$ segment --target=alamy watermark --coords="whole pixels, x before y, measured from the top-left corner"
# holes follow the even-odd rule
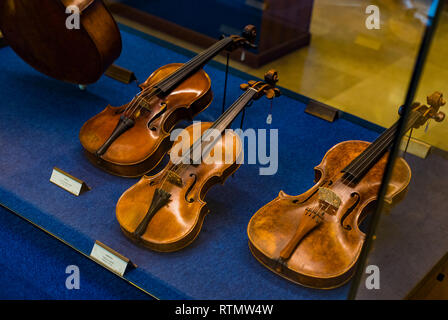
[[[65,273],[70,275],[66,278],[65,285],[68,290],[79,290],[80,288],[80,271],[78,266],[74,265],[70,265],[66,267]]]
[[[370,30],[376,29],[380,29],[380,10],[378,6],[374,5],[370,5],[366,7],[365,13],[369,15],[366,19],[365,24],[366,28]]]
[[[237,129],[226,129],[223,134],[220,130],[214,129],[208,129],[202,133],[200,122],[194,122],[192,133],[192,138],[189,131],[182,129],[177,129],[173,130],[170,136],[171,141],[176,142],[170,152],[170,158],[172,163],[193,164],[198,164],[202,163],[209,164],[219,163],[228,164],[243,164],[247,161],[248,164],[258,164],[263,166],[259,168],[259,175],[273,175],[277,173],[278,169],[278,129],[260,129],[256,130],[251,128],[245,130]],[[228,146],[224,151],[222,145]],[[223,144],[218,143],[222,138]],[[236,148],[235,143],[239,146],[242,148]],[[191,148],[191,141],[195,142]],[[239,138],[235,140],[235,134]]]
[[[70,30],[75,29],[79,30],[80,28],[80,11],[79,7],[75,5],[72,5],[67,7],[65,12],[69,15],[66,19],[66,28]]]
[[[374,289],[379,290],[380,288],[380,270],[378,266],[374,265],[370,265],[366,267],[366,274],[368,274],[365,281],[365,285],[368,290],[370,290]]]

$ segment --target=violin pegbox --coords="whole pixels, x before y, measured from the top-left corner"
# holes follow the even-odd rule
[[[277,83],[279,79],[278,74],[278,72],[274,70],[269,70],[265,75],[264,79],[265,79],[266,84],[267,84],[271,87],[267,87],[263,90],[265,90],[265,94],[268,99],[273,99],[274,97],[278,97],[281,95],[281,91],[276,86]]]
[[[445,113],[439,110],[442,106],[446,104],[446,103],[441,92],[437,91],[427,97],[427,103],[429,106],[423,104],[415,103],[413,106],[413,111],[418,112],[420,116],[419,120],[415,123],[414,128],[418,128],[423,125],[429,120],[432,119],[439,123],[445,119]]]
[[[233,50],[237,48],[237,47],[258,48],[255,44],[255,42],[257,35],[256,27],[253,25],[247,25],[243,30],[242,34],[241,36],[235,35],[230,36],[233,40],[233,44],[230,49]]]
[[[264,95],[269,99],[273,99],[274,97],[278,97],[281,95],[281,91],[277,88],[276,89],[276,84],[279,79],[277,71],[273,70],[270,70],[265,74],[264,79],[266,81],[256,81],[252,80],[247,82],[240,85],[241,90],[246,91],[249,87],[254,89],[258,92],[254,97],[255,100],[259,98]]]
[[[429,118],[433,119],[437,122],[442,122],[445,118],[445,113],[440,111],[439,112],[440,107],[444,106],[446,103],[441,92],[436,91],[431,95],[427,97],[427,102],[429,106],[430,104],[429,113]]]

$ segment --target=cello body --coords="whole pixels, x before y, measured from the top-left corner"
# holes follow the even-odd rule
[[[289,280],[308,287],[324,289],[329,289],[340,286],[347,282],[352,276],[366,236],[359,228],[360,223],[374,208],[387,160],[387,153],[374,165],[358,184],[348,185],[341,182],[341,170],[366,149],[370,143],[361,141],[347,141],[338,144],[328,151],[319,166],[315,167],[315,185],[305,193],[297,196],[290,196],[281,191],[278,197],[257,211],[250,221],[247,228],[250,250],[257,260],[272,271]],[[393,175],[390,181],[385,201],[390,203],[404,194],[411,177],[411,171],[404,158],[397,158]],[[339,198],[340,206],[323,209],[320,197]]]
[[[180,250],[191,243],[197,236],[201,230],[204,218],[209,211],[204,200],[207,191],[214,185],[218,183],[224,183],[227,177],[236,171],[240,165],[236,162],[242,153],[242,144],[238,135],[232,131],[227,130],[221,136],[210,154],[215,150],[221,149],[222,160],[214,160],[210,163],[202,162],[197,165],[190,165],[178,175],[182,180],[182,184],[169,183],[164,177],[169,169],[169,165],[163,170],[154,176],[143,176],[140,181],[125,192],[120,198],[116,207],[116,216],[122,230],[126,236],[135,242],[155,251],[168,252]],[[154,215],[140,236],[136,237],[134,233],[150,209],[152,199],[154,199],[154,194],[158,188],[162,188],[171,194],[168,203],[156,211]],[[177,144],[186,144],[189,148],[193,143],[194,127],[199,126],[202,133],[213,124],[206,122],[193,124],[185,129],[191,137],[190,141],[176,141],[172,150],[176,149]],[[226,156],[234,161],[231,163],[223,163]]]
[[[155,167],[161,160],[171,146],[170,132],[177,122],[186,119],[191,119],[197,114],[207,108],[212,100],[211,81],[206,72],[200,69],[183,82],[166,96],[160,97],[156,96],[146,103],[146,107],[141,109],[139,116],[132,130],[127,131],[117,138],[104,155],[98,157],[95,153],[111,135],[124,110],[128,107],[128,104],[118,107],[107,106],[103,111],[87,121],[80,130],[79,137],[89,161],[110,173],[126,177],[136,177],[141,176]],[[183,65],[179,63],[165,65],[158,69],[140,86],[142,90],[149,88]]]
[[[42,73],[59,80],[84,85],[96,82],[104,72],[120,55],[122,47],[120,32],[113,18],[101,0],[41,0],[37,1],[23,0],[0,0],[0,28],[7,42],[11,47],[23,60]],[[80,29],[70,29],[66,28],[66,22],[70,15],[66,13],[66,8],[75,5],[80,9]]]

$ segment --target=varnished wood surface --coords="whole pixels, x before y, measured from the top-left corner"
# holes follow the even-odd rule
[[[129,104],[118,107],[107,106],[105,110],[87,121],[80,130],[79,138],[91,161],[113,174],[130,177],[140,176],[152,170],[161,160],[171,145],[169,137],[171,130],[176,123],[183,119],[190,119],[198,113],[208,107],[212,100],[211,81],[207,74],[201,69],[188,78],[166,96],[162,97],[155,97],[147,101],[149,108],[141,108],[141,114],[136,120],[133,127],[119,136],[103,155],[99,159],[94,154],[110,136],[116,126],[123,111]],[[149,88],[182,66],[179,62],[161,67],[157,70],[141,85],[142,89]],[[162,114],[154,119],[155,115]]]
[[[280,191],[279,196],[256,212],[250,221],[247,229],[250,249],[256,258],[269,269],[286,278],[302,285],[317,288],[331,288],[339,286],[349,280],[352,275],[364,241],[365,235],[358,227],[364,217],[373,209],[373,205],[376,200],[387,159],[387,154],[382,157],[361,180],[358,184],[349,186],[340,181],[341,171],[367,147],[370,143],[359,141],[347,141],[337,145],[328,151],[320,165],[315,168],[316,174],[316,184],[304,194],[296,196],[290,196]],[[319,202],[317,189],[324,186],[335,192],[341,198],[341,204],[337,210],[330,207],[326,210],[321,223],[302,237],[300,242],[294,246],[292,255],[281,265],[280,260],[281,254],[288,246],[305,220],[305,209],[311,209],[318,208]],[[395,198],[404,192],[410,180],[411,172],[405,160],[400,157],[396,163],[387,194],[387,201],[391,202]],[[356,203],[357,196],[353,196],[354,192],[359,195],[359,202],[348,215],[347,211]]]
[[[182,187],[170,183],[164,182],[164,176],[168,167],[163,170],[155,176],[143,176],[140,181],[125,192],[120,198],[116,207],[116,213],[117,219],[125,235],[135,241],[153,250],[169,252],[181,249],[193,241],[197,236],[202,226],[204,218],[208,211],[204,198],[209,188],[216,183],[224,183],[225,179],[240,166],[235,161],[242,151],[242,144],[239,137],[235,133],[227,131],[215,145],[214,150],[221,147],[223,160],[230,151],[229,159],[233,159],[233,163],[225,163],[221,161],[215,161],[209,164],[203,162],[197,166],[189,166],[179,174],[183,182]],[[159,187],[171,194],[169,203],[158,211],[150,222],[145,232],[139,240],[131,235],[143,219],[149,209],[154,192]],[[193,141],[193,127],[200,125],[202,133],[213,124],[211,123],[202,123],[193,125],[185,129],[190,133],[191,141],[183,141],[175,142],[191,145]]]
[[[119,56],[121,52],[121,37],[117,25],[101,0],[68,0],[64,1],[44,0],[35,1],[23,0],[0,0],[0,28],[12,49],[24,60],[39,71],[59,80],[80,84],[88,84],[96,82],[104,72]],[[73,4],[79,5],[82,12],[80,18],[80,29],[66,29],[66,19],[70,16],[65,13],[66,7]]]

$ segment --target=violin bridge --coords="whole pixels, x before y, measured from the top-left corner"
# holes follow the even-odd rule
[[[180,187],[183,187],[183,182],[181,177],[176,173],[170,170],[171,171],[168,171],[167,181],[168,181],[173,184]]]
[[[319,200],[323,201],[338,209],[341,204],[341,200],[339,196],[333,191],[330,189],[324,187],[320,187],[322,188],[319,188]]]
[[[150,104],[144,97],[142,97],[140,103],[139,101],[139,106],[148,110],[151,111]]]

